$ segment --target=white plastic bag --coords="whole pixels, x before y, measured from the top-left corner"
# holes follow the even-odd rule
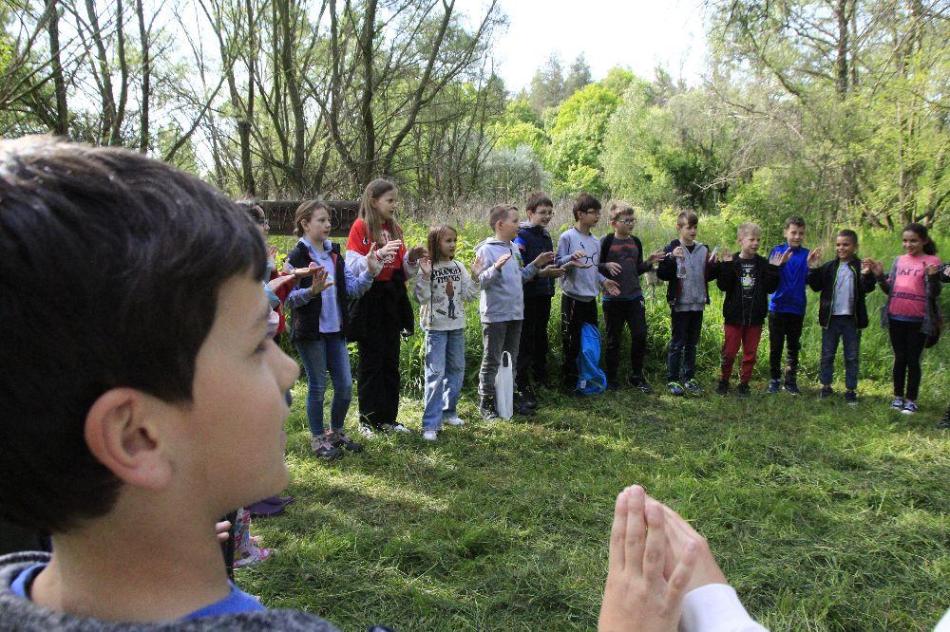
[[[500,418],[507,420],[511,419],[513,415],[513,370],[510,352],[504,351],[502,355],[501,362],[495,378],[495,388],[496,396],[495,400],[496,410]]]

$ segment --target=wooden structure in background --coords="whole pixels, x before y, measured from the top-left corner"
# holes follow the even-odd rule
[[[289,235],[293,233],[293,224],[294,214],[301,201],[297,200],[263,200],[258,202],[264,210],[268,219],[271,233]],[[348,235],[350,228],[357,216],[359,206],[358,202],[351,201],[327,200],[326,203],[330,210],[331,226],[331,237],[344,237]]]

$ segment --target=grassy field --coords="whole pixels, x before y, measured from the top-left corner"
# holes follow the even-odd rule
[[[908,418],[888,410],[890,351],[884,332],[873,322],[862,342],[861,404],[855,408],[816,399],[818,330],[811,310],[804,340],[803,397],[763,394],[766,342],[762,344],[752,398],[713,396],[684,399],[624,391],[578,400],[545,391],[540,415],[527,421],[477,423],[473,377],[479,357],[477,315],[470,306],[467,354],[469,372],[460,412],[470,425],[445,431],[436,445],[424,444],[418,433],[369,439],[365,452],[326,465],[310,455],[303,403],[306,385],[298,382],[289,427],[288,459],[296,501],[282,517],[256,521],[254,530],[279,551],[273,560],[238,573],[239,583],[271,607],[299,608],[319,614],[354,632],[376,622],[401,630],[592,630],[606,571],[606,542],[614,494],[634,481],[681,512],[704,533],[753,616],[773,630],[929,630],[950,603],[950,437],[932,427],[950,399],[946,340],[926,354],[921,414]],[[420,333],[403,344],[403,373],[407,383],[399,420],[419,430]],[[657,387],[662,380],[662,353],[669,331],[662,285],[648,295],[651,348],[647,373]],[[707,311],[698,369],[707,388],[713,387],[722,329],[717,303]],[[897,252],[893,237],[864,235],[866,248]],[[466,248],[473,246],[481,229],[474,227],[463,232]],[[649,234],[648,249],[667,236]],[[873,314],[883,297],[878,292],[871,303]],[[355,401],[347,425],[355,429]]]

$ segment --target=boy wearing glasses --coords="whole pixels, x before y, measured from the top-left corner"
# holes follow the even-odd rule
[[[575,201],[573,208],[575,226],[559,236],[555,265],[564,268],[566,273],[562,280],[561,322],[563,359],[562,374],[562,386],[566,392],[575,392],[578,377],[577,358],[580,351],[580,333],[584,323],[590,323],[597,327],[597,313],[596,298],[601,287],[609,295],[619,295],[620,288],[617,282],[606,278],[598,269],[600,257],[600,243],[590,230],[600,219],[601,203],[588,193],[581,193]]]
[[[621,290],[617,296],[604,295],[603,308],[606,327],[606,343],[605,366],[609,389],[619,389],[618,372],[620,360],[620,347],[624,326],[629,327],[631,339],[630,360],[632,369],[627,382],[647,394],[652,390],[643,373],[643,368],[647,339],[647,327],[644,301],[639,276],[651,270],[655,262],[665,257],[662,251],[654,252],[644,261],[642,242],[632,232],[635,220],[633,207],[622,201],[612,201],[608,208],[608,216],[613,232],[604,236],[600,243],[599,269],[607,278],[617,281]]]

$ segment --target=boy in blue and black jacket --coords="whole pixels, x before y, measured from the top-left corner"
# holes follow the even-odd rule
[[[770,394],[779,392],[781,384],[783,347],[787,346],[787,361],[784,374],[784,385],[787,392],[794,394],[800,393],[797,383],[797,373],[800,342],[806,307],[806,280],[808,273],[808,261],[809,250],[802,246],[806,229],[805,219],[793,215],[785,221],[784,230],[785,243],[775,246],[769,253],[768,259],[791,250],[792,254],[780,271],[778,289],[770,296],[768,317],[770,352],[770,381],[767,389]]]
[[[535,385],[547,385],[548,326],[552,299],[555,293],[554,276],[536,277],[524,284],[524,318],[521,331],[517,368],[517,386],[525,404],[532,407],[536,406]],[[536,192],[529,196],[526,206],[528,221],[522,223],[514,242],[519,250],[522,261],[532,261],[542,254],[553,251],[553,241],[546,228],[553,215],[553,202],[544,192]]]

